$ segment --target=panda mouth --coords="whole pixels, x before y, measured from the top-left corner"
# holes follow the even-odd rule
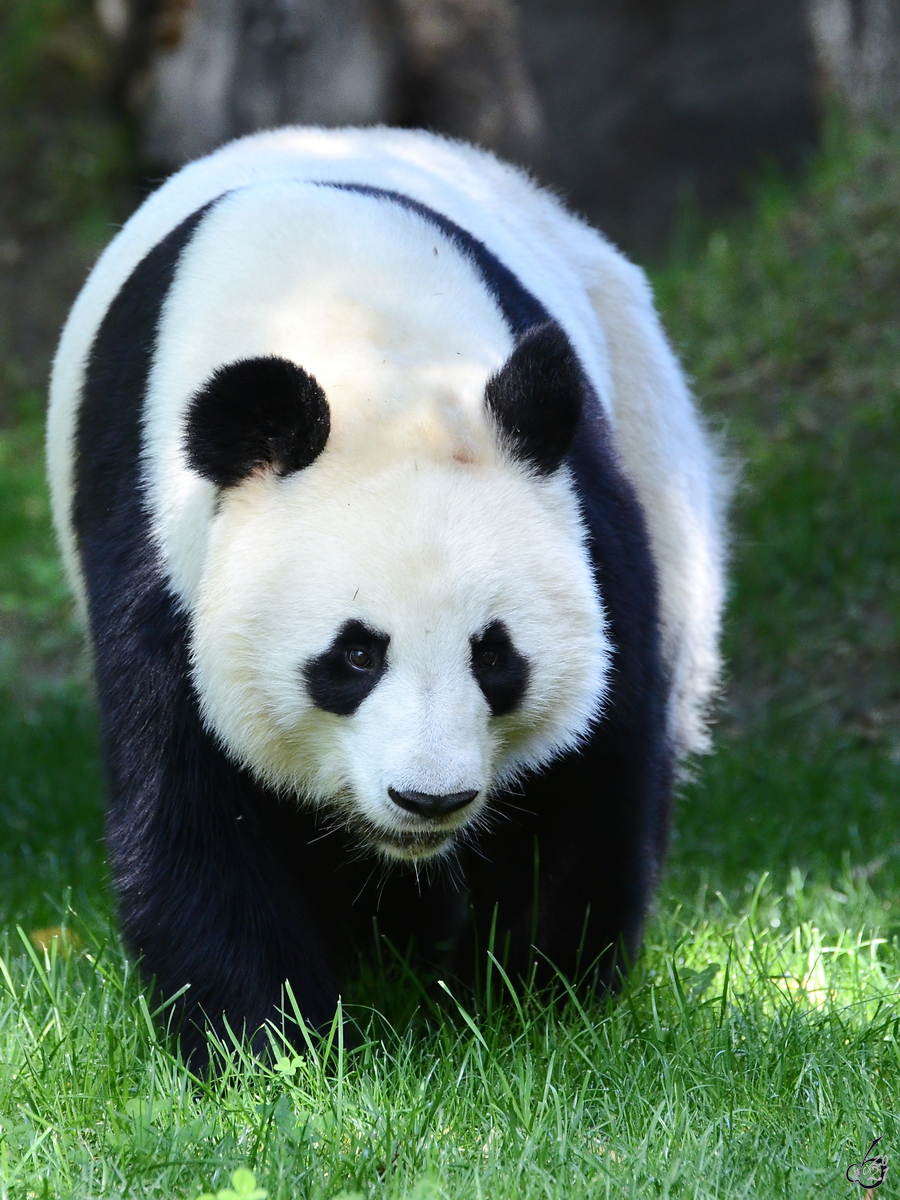
[[[454,830],[425,832],[393,833],[380,832],[377,839],[378,848],[389,858],[409,861],[431,857],[445,847],[452,838]]]

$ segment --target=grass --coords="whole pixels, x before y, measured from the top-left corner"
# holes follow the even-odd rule
[[[877,1135],[892,1162],[900,1146],[900,835],[895,817],[900,771],[900,560],[897,548],[900,362],[894,306],[900,290],[900,139],[835,125],[809,180],[795,190],[768,187],[754,216],[735,221],[655,280],[662,308],[707,411],[744,467],[735,507],[734,586],[727,640],[732,674],[715,753],[679,800],[673,851],[643,955],[620,1002],[548,1009],[527,995],[468,1013],[449,1001],[436,1013],[388,968],[348,995],[344,1014],[362,1033],[352,1049],[343,1045],[340,1024],[302,1060],[286,1055],[264,1068],[223,1047],[223,1080],[214,1086],[191,1080],[165,1047],[141,986],[119,945],[105,881],[95,720],[51,538],[42,473],[39,399],[16,372],[6,374],[17,416],[0,435],[0,1198],[173,1198],[267,1192],[271,1200],[437,1200],[626,1197],[850,1196],[845,1170]],[[87,219],[80,200],[65,217],[75,237]],[[893,1165],[879,1197],[897,1194]]]

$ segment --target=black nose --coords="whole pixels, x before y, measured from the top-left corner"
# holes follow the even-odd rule
[[[388,790],[391,798],[398,806],[407,811],[423,817],[434,818],[446,816],[459,810],[471,803],[478,794],[478,789],[443,795],[435,795],[411,791],[402,793],[391,787]]]

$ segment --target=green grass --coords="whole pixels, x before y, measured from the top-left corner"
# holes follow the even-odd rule
[[[900,280],[900,140],[836,127],[810,180],[797,191],[767,188],[755,216],[739,221],[656,279],[661,305],[706,409],[743,465],[734,516],[733,595],[727,638],[731,675],[716,750],[680,798],[671,860],[641,960],[620,1002],[548,1009],[531,996],[475,1011],[430,1010],[388,969],[353,989],[345,1013],[362,1033],[352,1048],[342,1046],[340,1027],[306,1056],[262,1067],[227,1051],[221,1084],[192,1081],[161,1041],[144,993],[118,942],[105,877],[96,724],[49,530],[36,397],[18,394],[19,419],[0,438],[0,1198],[178,1198],[229,1188],[234,1171],[246,1167],[273,1200],[324,1200],[354,1192],[370,1200],[620,1197],[851,1196],[844,1173],[877,1134],[893,1163],[900,1152],[900,832],[896,818],[900,765],[900,554],[897,550],[900,360],[895,308]],[[879,1197],[897,1195],[893,1166]]]

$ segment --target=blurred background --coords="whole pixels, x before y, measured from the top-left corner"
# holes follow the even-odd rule
[[[241,134],[284,123],[418,125],[474,141],[526,166],[627,251],[646,262],[661,264],[695,219],[720,218],[750,200],[761,176],[785,178],[810,162],[821,142],[823,122],[836,101],[860,120],[870,116],[892,119],[900,103],[900,5],[892,0],[361,0],[7,0],[0,12],[0,316],[9,367],[42,386],[48,354],[85,263],[95,252],[105,220],[122,218],[147,190],[178,166]]]
[[[900,210],[900,0],[156,0],[6,0],[0,10],[0,820],[0,875],[11,881],[0,899],[8,921],[51,922],[70,887],[81,909],[107,905],[103,888],[101,796],[90,689],[50,533],[40,445],[49,360],[66,312],[98,251],[144,195],[180,164],[241,133],[285,122],[418,124],[478,142],[524,165],[650,270],[664,318],[712,426],[720,431],[740,476],[734,507],[733,596],[728,629],[729,678],[720,712],[717,755],[700,766],[680,817],[669,887],[712,870],[716,886],[743,888],[753,872],[788,868],[895,879],[900,841],[895,813],[900,781],[900,557],[898,553]]]
[[[424,126],[477,142],[523,164],[630,253],[659,265],[697,219],[723,218],[754,196],[761,176],[787,178],[810,162],[821,142],[825,116],[837,103],[856,118],[893,119],[900,102],[900,6],[893,0],[361,0],[5,0],[0,16],[0,312],[6,371],[42,387],[50,350],[67,305],[110,220],[122,219],[148,189],[181,164],[240,134],[284,123]]]

